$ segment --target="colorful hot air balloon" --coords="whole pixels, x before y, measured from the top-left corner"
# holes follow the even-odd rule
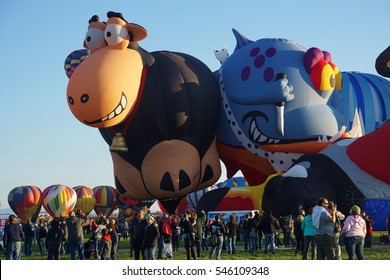
[[[42,192],[38,187],[34,186],[18,186],[10,191],[8,198],[8,202],[10,207],[14,212],[21,220],[25,220],[33,218],[39,214],[41,207]]]
[[[48,187],[43,191],[42,195],[43,199],[42,200],[42,204],[45,210],[53,217],[63,217],[67,216],[69,212],[73,209],[76,204],[77,198],[75,191],[71,188],[67,186],[59,184],[55,184],[57,185],[52,185]]]
[[[200,190],[196,192],[193,192],[187,195],[186,198],[188,202],[191,207],[196,209],[199,201],[204,194],[210,191],[218,188],[218,187],[214,185],[207,188]]]
[[[86,186],[81,185],[73,188],[75,190],[77,197],[77,201],[75,206],[73,210],[76,211],[80,210],[87,215],[94,209],[96,202],[95,195],[92,189]]]
[[[112,212],[116,209],[117,205],[117,198],[118,194],[116,189],[110,186],[98,186],[93,189],[93,191],[95,195],[96,203],[94,209],[97,214],[102,214],[108,217],[110,216]]]
[[[239,187],[245,187],[250,186],[245,178],[246,177],[242,177],[238,176],[239,177],[233,177],[226,180],[220,185],[219,184],[218,188],[222,188]]]

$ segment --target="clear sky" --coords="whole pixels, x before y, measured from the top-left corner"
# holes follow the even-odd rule
[[[390,43],[390,25],[389,20],[390,0],[369,1],[361,0],[293,1],[289,0],[269,1],[212,1],[208,0],[186,1],[96,1],[73,0],[63,1],[0,0],[0,51],[3,65],[0,69],[0,128],[0,194],[1,208],[8,208],[7,195],[14,187],[24,185],[36,185],[42,190],[51,184],[64,184],[72,187],[83,184],[92,187],[105,184],[114,186],[111,158],[107,146],[97,130],[79,123],[69,110],[66,99],[66,90],[68,79],[64,71],[64,61],[67,55],[74,50],[83,48],[83,42],[89,19],[95,14],[106,21],[106,13],[111,10],[122,13],[127,20],[141,25],[148,30],[148,37],[139,44],[148,51],[169,50],[191,54],[206,63],[213,71],[219,69],[219,62],[214,58],[213,48],[221,49],[225,44],[231,53],[235,47],[235,40],[231,30],[236,29],[251,40],[269,37],[290,39],[307,48],[318,47],[331,53],[334,61],[341,71],[355,71],[375,73],[375,59]],[[223,174],[220,180],[227,178]]]

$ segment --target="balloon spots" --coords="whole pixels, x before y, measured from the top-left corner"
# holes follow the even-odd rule
[[[258,47],[254,47],[256,48],[251,49],[249,53],[250,57],[254,58],[253,65],[256,69],[260,69],[265,65],[267,61],[266,60],[267,58],[271,58],[275,56],[277,51],[274,47],[269,48],[265,51],[265,55],[260,53],[260,48]],[[269,67],[267,67],[262,74],[263,79],[265,82],[269,82],[273,80],[274,78],[274,72],[273,68]],[[247,81],[251,75],[252,74],[251,67],[249,66],[244,66],[241,71],[241,80],[243,81]]]
[[[273,57],[276,53],[276,49],[272,47],[266,50],[266,56],[269,57]]]
[[[251,70],[249,70],[251,69],[247,66],[243,68],[241,72],[241,78],[244,82],[245,81],[249,78]]]
[[[264,64],[265,60],[265,57],[262,55],[258,55],[260,56],[257,56],[254,62],[254,66],[257,68],[261,68]]]
[[[269,68],[266,68],[264,72],[263,77],[266,82],[270,82],[273,78],[274,76],[274,72],[272,68],[271,67],[267,67]]]
[[[253,57],[257,56],[260,51],[260,48],[257,47],[253,49],[250,51],[250,56]]]

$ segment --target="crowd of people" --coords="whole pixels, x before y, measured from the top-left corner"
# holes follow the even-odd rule
[[[238,222],[235,215],[224,217],[221,213],[208,220],[203,210],[197,212],[189,207],[181,216],[159,213],[150,215],[145,207],[129,218],[119,222],[101,215],[92,220],[80,211],[70,212],[68,217],[50,220],[40,219],[35,225],[29,220],[22,224],[18,223],[16,215],[10,215],[9,222],[4,229],[3,239],[6,259],[20,259],[23,240],[25,256],[31,255],[33,243],[38,244],[41,255],[47,255],[48,259],[60,259],[62,254],[70,254],[71,260],[80,259],[92,258],[106,260],[115,260],[118,252],[120,237],[130,242],[130,258],[148,260],[172,258],[179,248],[179,241],[182,239],[188,260],[200,258],[202,253],[206,252],[209,259],[220,259],[223,250],[232,255],[237,254],[236,241],[241,240],[247,253],[254,254],[260,250],[265,254],[275,254],[278,248],[293,246],[295,255],[300,255],[303,260],[336,260],[341,259],[340,239],[344,240],[345,250],[350,260],[356,259],[365,259],[363,249],[372,247],[372,226],[374,221],[356,205],[352,207],[348,216],[337,210],[337,204],[321,196],[316,205],[306,211],[300,210],[298,216],[286,215],[277,218],[273,216],[272,211],[251,211]],[[87,231],[92,237],[84,243],[84,235]]]

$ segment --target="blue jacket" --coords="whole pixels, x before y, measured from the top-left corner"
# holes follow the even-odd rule
[[[315,236],[315,227],[313,226],[312,217],[311,215],[306,215],[308,216],[305,216],[303,221],[301,225],[302,231],[303,229],[304,236]]]

